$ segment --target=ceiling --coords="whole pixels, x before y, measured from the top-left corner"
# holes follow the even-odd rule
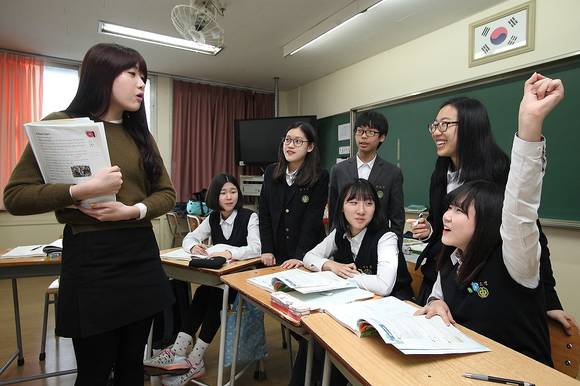
[[[273,90],[273,77],[279,77],[282,91],[294,88],[498,4],[504,0],[387,0],[376,8],[296,54],[283,58],[283,46],[346,6],[354,0],[223,0],[226,9],[223,17],[218,16],[218,21],[225,30],[225,49],[215,57],[98,34],[97,23],[102,20],[159,33],[179,37],[170,20],[171,9],[178,4],[188,4],[189,0],[24,0],[13,1],[3,0],[0,15],[0,48],[79,61],[88,48],[98,42],[114,42],[132,47],[143,53],[150,71],[265,90]]]

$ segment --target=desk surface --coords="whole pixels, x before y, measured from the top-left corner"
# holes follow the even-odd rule
[[[234,288],[251,300],[274,315],[297,327],[302,325],[300,321],[297,321],[282,311],[273,307],[271,303],[271,297],[269,292],[250,283],[247,280],[254,277],[273,273],[285,270],[278,266],[274,266],[231,274],[221,277],[222,281],[229,285],[232,288]]]
[[[394,383],[401,385],[444,385],[459,384],[483,386],[488,383],[463,378],[462,374],[469,372],[527,381],[540,385],[579,385],[576,380],[510,349],[481,335],[459,326],[460,330],[492,350],[486,353],[442,355],[404,355],[391,345],[386,345],[379,336],[360,338],[342,326],[327,314],[318,313],[303,317],[303,324],[312,334],[355,379],[366,385],[374,385]]]

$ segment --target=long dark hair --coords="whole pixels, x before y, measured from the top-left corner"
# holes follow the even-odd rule
[[[466,97],[456,97],[443,103],[440,108],[450,105],[456,109],[458,114],[457,139],[457,152],[459,165],[454,165],[460,169],[459,182],[467,182],[481,179],[494,182],[502,186],[506,186],[510,163],[508,155],[496,144],[491,131],[491,126],[486,108],[481,102],[475,99]],[[451,157],[438,157],[435,168],[434,179],[442,186],[447,186],[447,172],[452,165]]]
[[[379,229],[385,222],[382,216],[380,208],[380,201],[377,193],[373,185],[368,180],[362,179],[356,179],[353,183],[346,185],[341,192],[338,202],[339,207],[335,215],[334,223],[336,227],[336,230],[340,235],[345,233],[351,235],[350,226],[345,216],[343,207],[345,202],[353,199],[362,200],[372,200],[375,205],[375,209],[372,220],[367,226],[368,229],[375,230]]]
[[[136,66],[143,75],[145,83],[147,76],[147,68],[144,58],[135,50],[121,45],[100,43],[90,48],[85,55],[81,64],[79,84],[75,97],[65,111],[74,116],[88,116],[97,120],[107,112],[110,104],[113,82],[121,72]],[[149,188],[157,181],[161,174],[162,162],[155,149],[154,141],[148,129],[144,104],[142,102],[139,110],[134,112],[123,111],[123,126],[139,148],[142,165],[148,178]]]
[[[311,187],[317,182],[321,174],[320,159],[320,155],[318,147],[318,138],[315,130],[312,125],[306,122],[299,121],[289,125],[286,131],[286,133],[292,129],[299,128],[305,136],[308,142],[303,144],[303,146],[313,145],[314,147],[312,151],[307,153],[305,158],[296,175],[295,182],[298,186],[304,186]],[[283,146],[283,141],[281,141],[278,153],[278,159],[273,173],[273,177],[275,180],[282,181],[285,179],[286,171],[288,164],[284,155]]]
[[[460,283],[467,284],[477,275],[488,259],[500,245],[502,241],[500,231],[504,193],[504,188],[492,182],[482,180],[478,180],[464,184],[447,195],[446,200],[446,209],[450,204],[462,209],[464,213],[468,213],[468,209],[473,203],[475,211],[475,229],[472,237],[462,254],[460,267],[458,271],[458,279]],[[456,248],[453,246],[444,246],[438,259],[438,270],[440,271],[446,264],[450,264],[449,254]]]
[[[238,191],[238,200],[235,206],[235,209],[240,209],[243,205],[243,196],[238,180],[232,175],[225,173],[221,173],[214,176],[208,188],[206,196],[206,203],[209,209],[220,211],[224,209],[219,205],[219,197],[222,189],[224,185],[228,182],[232,183]]]

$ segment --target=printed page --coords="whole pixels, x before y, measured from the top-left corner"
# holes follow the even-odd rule
[[[104,127],[102,122],[93,122],[87,118],[36,122],[25,124],[25,129],[45,182],[50,183],[78,184],[90,178],[103,168],[111,166]],[[82,202],[82,206],[89,207],[91,203],[100,202],[115,201],[115,195],[109,195],[89,199]]]

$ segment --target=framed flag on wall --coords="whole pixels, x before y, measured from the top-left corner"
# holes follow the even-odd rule
[[[469,25],[469,67],[471,67],[530,51],[534,50],[535,3],[535,0],[532,0],[525,3],[489,17]]]

